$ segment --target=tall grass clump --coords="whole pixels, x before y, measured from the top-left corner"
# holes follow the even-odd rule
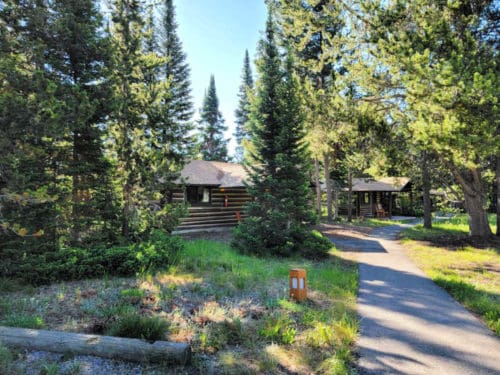
[[[129,314],[124,316],[119,317],[118,320],[111,325],[107,332],[108,335],[122,337],[144,339],[152,342],[165,339],[169,326],[166,320],[158,317],[145,317],[135,314]]]

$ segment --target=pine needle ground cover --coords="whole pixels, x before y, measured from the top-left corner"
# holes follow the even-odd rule
[[[412,260],[432,278],[434,282],[446,290],[454,298],[480,317],[500,337],[500,241],[493,239],[489,241],[478,241],[467,236],[468,231],[467,218],[461,215],[451,219],[433,222],[433,229],[426,229],[419,225],[413,228],[406,230],[403,234],[404,243]],[[490,221],[493,227],[493,215]]]
[[[136,278],[109,278],[68,282],[39,287],[29,287],[20,291],[7,280],[3,280],[0,296],[0,324],[89,333],[114,334],[151,339],[163,338],[170,341],[189,342],[192,346],[194,354],[192,365],[181,372],[194,373],[241,373],[298,374],[321,373],[346,374],[352,371],[353,356],[352,349],[358,330],[355,308],[357,285],[357,265],[337,256],[336,250],[332,248],[329,258],[320,262],[309,261],[299,258],[282,260],[273,258],[264,259],[241,255],[224,243],[199,239],[187,242],[180,264],[165,271]],[[307,272],[308,300],[301,304],[288,299],[288,281],[289,269],[297,267],[305,268]],[[160,373],[163,369],[151,368]]]

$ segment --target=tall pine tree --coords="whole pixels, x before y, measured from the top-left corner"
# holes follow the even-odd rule
[[[235,152],[236,161],[241,162],[243,161],[245,156],[244,154],[245,144],[249,141],[250,135],[248,127],[249,127],[250,97],[249,98],[250,93],[253,89],[254,84],[252,74],[248,50],[246,50],[244,59],[242,75],[242,82],[239,88],[238,97],[239,98],[238,107],[235,112],[236,123],[236,127],[234,135],[237,142],[237,146]]]
[[[224,120],[219,110],[219,101],[217,96],[214,76],[211,75],[208,89],[205,95],[202,109],[200,115],[200,125],[199,129],[201,134],[201,153],[204,160],[215,161],[226,161],[228,155],[227,146],[228,140],[224,140],[224,131],[228,130],[224,124]]]
[[[55,2],[53,6],[47,62],[51,69],[51,73],[58,81],[58,94],[65,103],[59,121],[70,147],[61,154],[65,157],[61,161],[66,167],[60,172],[69,176],[71,180],[71,203],[70,224],[71,238],[74,243],[80,242],[89,235],[90,227],[95,233],[97,221],[101,223],[110,202],[109,170],[111,166],[104,157],[101,143],[102,131],[99,125],[110,112],[108,97],[109,93],[105,79],[109,45],[108,40],[101,33],[102,19],[98,11],[98,3],[94,0],[64,1]]]
[[[161,51],[163,56],[166,57],[165,70],[165,78],[169,81],[169,85],[171,94],[169,101],[163,104],[168,108],[168,112],[171,116],[173,124],[179,127],[184,127],[186,131],[191,130],[189,123],[194,113],[191,95],[190,70],[188,63],[186,61],[186,55],[183,51],[181,42],[177,34],[177,24],[175,18],[175,8],[173,4],[173,0],[165,0],[162,22],[162,30],[161,34],[162,40]]]
[[[139,231],[139,210],[143,203],[144,193],[142,186],[143,174],[145,167],[145,139],[148,128],[145,113],[149,93],[147,83],[144,76],[146,62],[143,54],[144,32],[144,24],[141,14],[141,2],[134,0],[115,0],[113,4],[113,52],[111,81],[113,88],[113,112],[110,129],[113,139],[114,150],[117,160],[117,179],[121,188],[122,198],[121,230],[124,237],[128,240]]]
[[[164,59],[160,72],[160,78],[165,84],[157,108],[157,128],[154,142],[157,164],[156,173],[154,177],[162,196],[161,200],[166,203],[169,199],[169,194],[173,181],[177,178],[182,166],[192,153],[193,149],[194,139],[189,135],[193,127],[192,121],[193,109],[191,94],[190,71],[177,31],[178,26],[175,17],[175,8],[172,0],[165,0],[161,19],[159,53]]]
[[[64,104],[60,100],[57,90],[57,78],[51,74],[47,58],[51,36],[48,25],[51,25],[51,10],[45,2],[25,1],[3,1],[0,10],[0,109],[0,188],[2,195],[0,202],[0,219],[7,241],[13,240],[11,250],[20,245],[34,252],[53,250],[58,245],[56,220],[61,216],[57,214],[58,186],[61,142],[65,133],[58,122]],[[39,238],[24,239],[24,234],[36,232],[44,234]],[[9,200],[8,196],[23,197],[22,205],[19,199]],[[8,259],[10,255],[5,253],[1,256]]]
[[[276,29],[271,13],[266,24],[265,39],[261,41],[259,48],[260,57],[257,64],[259,78],[256,88],[256,95],[251,107],[252,129],[252,139],[255,149],[254,156],[255,164],[250,167],[250,179],[248,187],[249,194],[254,198],[248,205],[246,211],[247,217],[236,232],[233,244],[241,251],[267,255],[289,256],[301,252],[303,243],[309,238],[308,226],[314,218],[310,203],[311,198],[308,179],[307,146],[304,140],[304,120],[301,109],[297,80],[294,75],[290,58],[283,64],[281,60],[276,38]]]
[[[313,1],[291,1],[281,0],[279,9],[284,34],[291,46],[295,58],[297,71],[301,79],[303,95],[305,99],[308,128],[308,137],[315,162],[315,177],[317,197],[317,210],[321,215],[321,195],[319,169],[319,161],[323,158],[324,177],[327,193],[327,209],[329,221],[333,218],[332,205],[332,185],[330,181],[331,164],[339,164],[338,155],[342,153],[342,145],[346,144],[345,123],[346,96],[341,95],[341,86],[338,81],[346,70],[341,60],[344,51],[342,51],[345,39],[342,33],[344,22],[339,4],[327,0]]]

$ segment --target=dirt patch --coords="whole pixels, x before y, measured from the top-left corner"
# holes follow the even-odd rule
[[[329,224],[323,223],[319,225],[316,228],[324,234],[330,236],[347,237],[364,238],[371,233],[374,229],[373,227],[359,226],[343,224]]]

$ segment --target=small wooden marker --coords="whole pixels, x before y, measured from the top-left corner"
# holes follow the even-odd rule
[[[290,298],[292,298],[298,301],[302,301],[307,298],[306,281],[306,271],[303,269],[291,269],[289,275]]]

